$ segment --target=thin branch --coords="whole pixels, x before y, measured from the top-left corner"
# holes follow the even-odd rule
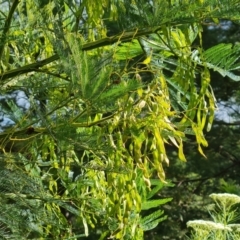
[[[116,35],[112,37],[108,37],[92,42],[84,44],[83,45],[81,50],[86,51],[113,44],[119,41],[130,41],[141,36],[153,33],[159,30],[161,28],[159,27],[154,27],[156,28],[151,28],[144,30],[139,30],[127,32],[124,32],[120,34]],[[0,75],[0,81],[2,81],[24,74],[31,72],[38,71],[36,70],[54,61],[59,60],[60,56],[57,54],[54,55],[41,61],[30,64],[11,70]]]
[[[231,165],[223,169],[212,176],[199,178],[192,179],[188,178],[174,183],[178,186],[179,186],[185,183],[194,182],[199,182],[197,186],[193,192],[196,193],[199,189],[203,183],[209,180],[214,178],[218,178],[223,176],[227,174],[229,170],[237,166],[238,165],[240,165],[240,162],[236,156],[230,153],[225,150],[226,151],[221,151],[220,153],[223,157],[227,157],[232,163]]]
[[[128,32],[124,32],[111,37],[107,37],[93,42],[88,43],[83,45],[82,50],[86,51],[105,46],[110,45],[119,41],[130,41],[141,36],[154,33],[161,29],[161,27],[153,27],[155,28],[151,28],[143,30],[138,30]]]
[[[63,77],[61,74],[53,73],[47,70],[43,69],[36,69],[35,72],[45,73],[45,74],[53,76],[64,80],[69,81],[69,77]]]
[[[6,40],[7,36],[7,34],[11,25],[12,18],[15,10],[17,6],[20,2],[20,0],[14,0],[14,1],[10,10],[7,18],[3,27],[3,31],[2,36],[0,48],[0,59],[2,59],[2,56]]]
[[[237,162],[236,162],[232,164],[226,168],[210,177],[202,178],[201,182],[198,185],[193,192],[195,193],[199,192],[199,190],[202,184],[208,180],[215,178],[223,177],[223,176],[227,174],[229,170],[236,167],[236,165],[240,164]]]
[[[0,80],[3,81],[7,79],[8,79],[24,74],[35,71],[40,68],[50,63],[59,59],[59,56],[56,54],[48,58],[38,62],[26,65],[22,67],[17,68],[4,73],[0,75]]]
[[[236,126],[240,125],[240,121],[231,122],[227,122],[223,121],[214,120],[215,125],[216,124],[230,126]]]

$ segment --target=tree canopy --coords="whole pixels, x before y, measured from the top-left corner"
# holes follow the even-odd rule
[[[240,4],[237,0],[184,1],[146,0],[95,1],[41,0],[9,1],[0,2],[0,58],[1,110],[0,114],[1,170],[0,188],[2,212],[0,234],[2,238],[53,239],[76,239],[94,234],[100,239],[143,239],[143,232],[155,227],[166,218],[163,211],[157,207],[170,201],[171,197],[160,199],[157,194],[160,190],[171,185],[166,179],[164,168],[170,164],[168,149],[176,149],[178,158],[185,162],[184,145],[193,140],[201,155],[205,157],[203,148],[208,145],[205,135],[205,131],[210,131],[213,122],[216,100],[211,85],[211,70],[238,82],[240,43],[220,43],[207,49],[203,47],[203,26],[217,26],[222,18],[239,24]],[[147,214],[147,210],[154,208],[152,214]]]

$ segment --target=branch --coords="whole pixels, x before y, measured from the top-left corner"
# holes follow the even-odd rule
[[[141,36],[154,33],[158,31],[162,27],[156,27],[147,29],[143,30],[140,30],[136,29],[136,31],[124,32],[117,35],[111,37],[107,37],[93,42],[89,43],[83,45],[82,50],[86,51],[105,46],[110,45],[119,41],[124,41],[122,42],[129,41],[130,41]]]
[[[199,182],[197,186],[193,191],[195,193],[197,193],[199,190],[202,184],[207,181],[211,179],[222,177],[228,173],[230,169],[232,169],[239,165],[240,162],[236,160],[235,160],[232,164],[216,173],[213,176],[198,178],[193,179],[189,178],[180,181],[174,182],[172,182],[178,186],[183,185],[181,184],[186,184],[190,182]]]
[[[20,67],[16,69],[11,70],[0,75],[0,80],[3,81],[7,79],[11,78],[27,73],[31,72],[36,71],[40,68],[50,63],[59,59],[59,56],[56,54],[48,58],[41,61]]]
[[[107,37],[93,42],[87,43],[82,46],[82,51],[86,51],[113,44],[119,41],[130,41],[138,37],[153,33],[159,30],[161,28],[159,27],[154,27],[156,28],[151,28],[144,30],[139,30],[137,29],[136,31],[124,32],[120,34],[116,35],[112,37]],[[4,81],[4,80],[18,76],[24,74],[31,72],[37,71],[40,68],[50,63],[59,59],[60,58],[58,54],[54,55],[41,61],[20,67],[16,69],[11,70],[0,75],[0,80]]]
[[[2,59],[2,56],[4,48],[5,42],[6,42],[7,34],[9,30],[11,23],[13,15],[14,12],[17,6],[20,2],[20,0],[15,0],[13,3],[13,4],[10,10],[7,18],[3,27],[3,31],[2,36],[0,48],[0,59]]]
[[[223,121],[214,120],[214,123],[221,125],[234,126],[240,125],[240,121],[231,122],[227,122]]]
[[[223,177],[225,175],[230,171],[228,170],[235,168],[239,163],[236,162],[232,164],[219,172],[210,177],[203,178],[194,190],[193,192],[195,193],[199,192],[200,189],[202,184],[207,181],[211,179]]]

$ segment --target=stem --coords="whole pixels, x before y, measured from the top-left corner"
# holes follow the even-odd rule
[[[87,43],[82,45],[82,51],[87,51],[101,47],[105,46],[110,45],[119,41],[130,41],[138,37],[156,32],[161,28],[159,27],[154,27],[156,28],[151,28],[144,30],[139,30],[137,29],[136,31],[124,32],[116,35],[112,37],[107,37],[93,42]],[[24,74],[31,72],[39,71],[38,69],[48,64],[57,60],[60,58],[58,54],[54,55],[41,61],[26,65],[22,67],[20,67],[16,69],[11,70],[0,75],[0,80],[2,81]],[[4,47],[2,44],[2,52]],[[1,54],[1,50],[0,48],[0,52]]]
[[[7,34],[9,30],[11,23],[13,15],[14,12],[17,6],[20,2],[20,0],[14,0],[14,1],[10,10],[7,18],[4,25],[3,30],[1,42],[0,49],[0,59],[2,59],[2,56],[3,52],[7,37]]]

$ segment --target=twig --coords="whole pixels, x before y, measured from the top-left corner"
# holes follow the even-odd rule
[[[112,37],[107,37],[90,43],[84,44],[83,45],[81,50],[86,51],[105,46],[110,45],[119,41],[130,41],[135,38],[148,34],[154,33],[160,29],[160,27],[156,27],[154,28],[150,28],[146,30],[142,30],[126,32],[116,35]],[[24,74],[31,72],[33,72],[42,67],[48,64],[57,60],[60,58],[58,54],[56,54],[52,56],[41,61],[40,61],[17,68],[4,73],[0,75],[0,81],[2,81]]]
[[[0,48],[0,59],[2,59],[2,56],[6,40],[7,36],[7,34],[9,30],[11,23],[14,12],[17,6],[20,2],[20,0],[14,0],[14,1],[10,10],[7,18],[3,27],[3,31],[2,36]]]

